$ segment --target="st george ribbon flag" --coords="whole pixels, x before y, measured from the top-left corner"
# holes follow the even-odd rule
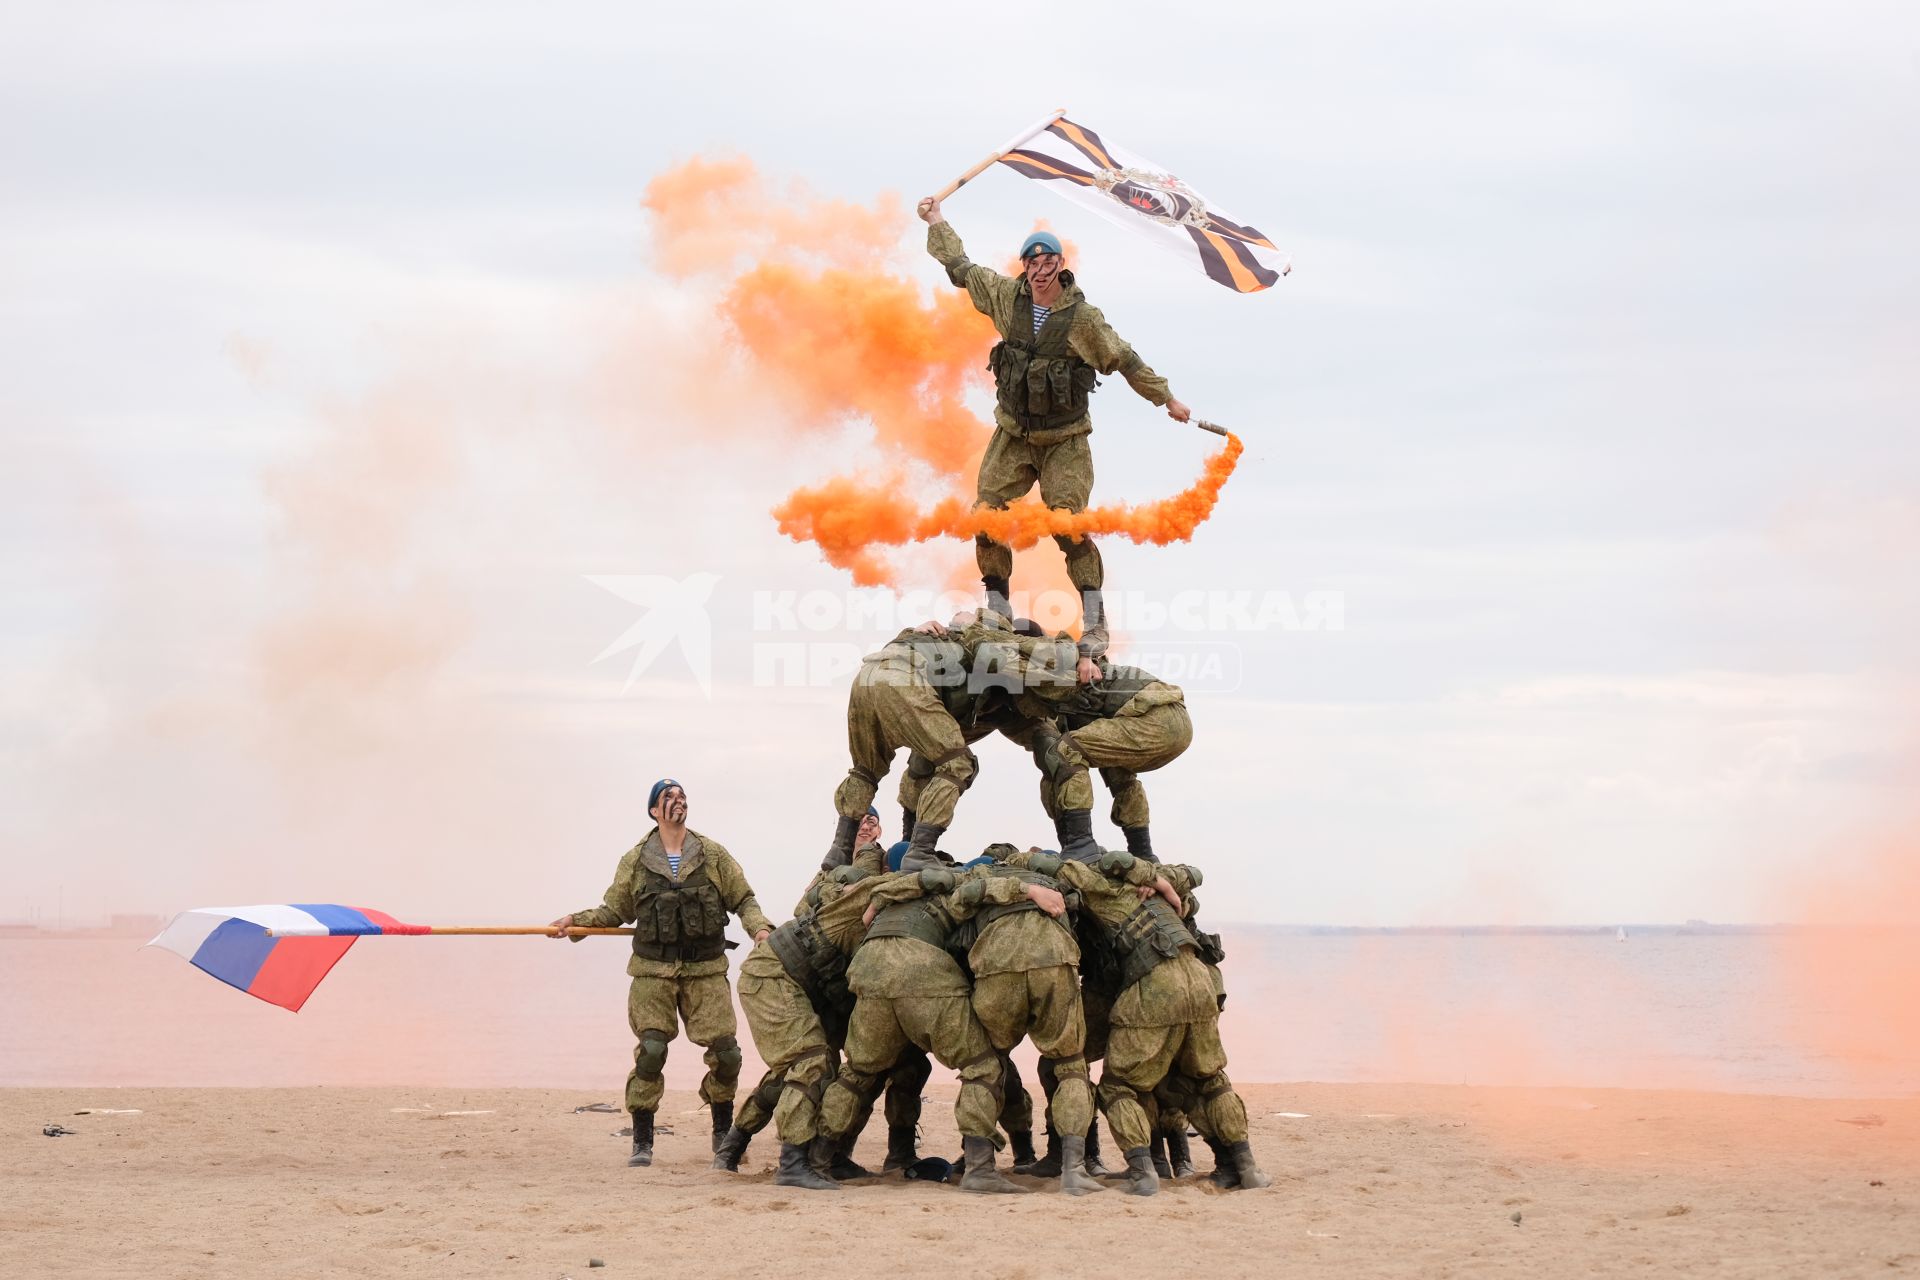
[[[1106,219],[1161,238],[1202,267],[1210,278],[1241,294],[1266,290],[1290,271],[1291,261],[1266,235],[1209,204],[1193,187],[1155,164],[1108,143],[1092,130],[1060,116],[1042,131],[999,156],[999,162],[1086,207]]]
[[[431,927],[403,923],[380,911],[332,904],[277,904],[182,911],[148,944],[174,952],[212,976],[262,1000],[297,1012],[321,981],[359,936],[387,934],[429,935]]]

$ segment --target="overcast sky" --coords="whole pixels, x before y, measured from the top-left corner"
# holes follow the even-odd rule
[[[1189,545],[1107,548],[1109,585],[1162,601],[1182,590],[1339,594],[1339,629],[1232,631],[1233,689],[1190,686],[1196,745],[1149,784],[1159,846],[1207,867],[1225,918],[1363,923],[1781,918],[1805,875],[1842,875],[1859,841],[1912,819],[1919,633],[1920,18],[1909,4],[1127,6],[1068,13],[1027,6],[686,6],[654,21],[632,6],[13,6],[0,40],[0,917],[170,910],[225,902],[350,900],[412,918],[545,919],[595,898],[621,852],[645,831],[645,785],[670,772],[690,789],[694,824],[735,851],[777,915],[831,834],[830,794],[844,768],[843,685],[755,687],[753,593],[844,589],[845,577],[775,532],[767,508],[864,441],[856,422],[823,445],[714,432],[699,403],[650,393],[673,349],[645,334],[723,332],[707,297],[657,271],[639,198],[656,173],[696,155],[748,155],[768,177],[859,204],[933,189],[1053,106],[1178,173],[1292,251],[1295,274],[1270,293],[1242,298],[1002,169],[969,186],[947,210],[978,256],[997,261],[1042,216],[1074,242],[1089,295],[1197,413],[1233,425],[1249,447],[1213,518]],[[1189,482],[1213,440],[1170,424],[1115,381],[1096,398],[1098,499],[1150,500]],[[711,693],[674,649],[627,687],[631,658],[593,659],[644,612],[587,575],[713,575]],[[1050,841],[1025,759],[993,742],[948,845]],[[905,224],[891,269],[946,287]],[[834,638],[867,647],[888,633],[872,625]]]

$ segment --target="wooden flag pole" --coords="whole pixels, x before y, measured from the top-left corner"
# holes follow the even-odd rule
[[[1060,108],[1051,113],[1037,124],[1021,133],[934,195],[935,201],[943,201],[968,182],[1010,153],[1048,128],[1065,115],[1065,108]]]
[[[554,932],[551,926],[430,926],[427,934],[364,935],[371,936],[480,936],[550,935]],[[563,932],[570,937],[605,936],[630,936],[635,931],[631,928],[607,928],[569,927]],[[297,934],[285,934],[269,930],[268,936],[281,937],[314,936]]]
[[[463,926],[448,927],[432,926],[429,931],[434,935],[486,936],[507,935],[552,935],[553,929],[549,926]],[[564,932],[568,937],[602,936],[630,936],[635,931],[631,928],[598,928],[569,926]]]

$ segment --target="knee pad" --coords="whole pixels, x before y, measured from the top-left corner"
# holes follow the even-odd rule
[[[1108,1110],[1122,1101],[1131,1101],[1145,1109],[1145,1099],[1131,1086],[1103,1075],[1096,1092],[1102,1110]]]
[[[730,1035],[716,1038],[708,1048],[715,1058],[714,1075],[724,1083],[736,1083],[743,1065],[744,1056],[736,1036]]]
[[[939,762],[934,768],[934,775],[947,778],[963,793],[968,789],[977,773],[977,756],[970,750],[963,750]]]
[[[1036,754],[1036,762],[1048,782],[1052,784],[1056,800],[1059,791],[1077,774],[1086,774],[1087,768],[1083,761],[1072,759],[1066,748],[1069,740],[1063,735],[1051,737]],[[1070,754],[1078,755],[1077,750]]]
[[[1233,1087],[1225,1071],[1221,1070],[1206,1078],[1194,1082],[1194,1096],[1200,1105],[1188,1109],[1197,1110],[1221,1096],[1232,1092]]]
[[[655,1029],[642,1032],[635,1063],[635,1074],[642,1079],[657,1080],[661,1078],[668,1054],[669,1036]]]
[[[1052,1059],[1043,1057],[1040,1061],[1040,1073],[1043,1080],[1050,1076],[1056,1081],[1075,1077],[1090,1078],[1090,1070],[1083,1054],[1068,1058]]]

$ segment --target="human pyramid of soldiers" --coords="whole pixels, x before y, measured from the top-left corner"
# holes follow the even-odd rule
[[[773,926],[736,861],[718,842],[687,828],[688,793],[670,777],[653,784],[647,808],[657,827],[622,858],[601,904],[554,920],[553,931],[634,925],[628,1019],[638,1041],[624,1101],[634,1120],[630,1166],[650,1166],[668,1048],[680,1022],[706,1055],[700,1097],[712,1112],[713,1168],[737,1172],[754,1136],[772,1122],[781,1141],[775,1184],[823,1191],[874,1175],[853,1160],[854,1145],[884,1090],[888,1141],[883,1170],[986,1194],[1022,1191],[995,1167],[1005,1132],[1014,1174],[1058,1180],[1061,1193],[1156,1193],[1161,1179],[1193,1176],[1189,1124],[1214,1153],[1213,1184],[1229,1190],[1269,1186],[1249,1147],[1246,1108],[1228,1080],[1217,1020],[1225,1001],[1220,940],[1196,923],[1200,869],[1156,857],[1141,774],[1167,765],[1188,747],[1193,730],[1181,688],[1108,659],[1100,554],[1090,538],[1058,537],[1083,606],[1080,640],[1014,617],[1010,601],[1011,548],[982,534],[975,541],[986,606],[905,630],[863,661],[848,698],[849,770],[835,792],[835,835],[790,921]],[[1084,298],[1051,234],[1029,236],[1017,278],[971,263],[933,198],[920,203],[931,253],[995,325],[996,430],[981,463],[979,504],[1003,508],[1037,483],[1049,507],[1084,510],[1092,482],[1087,399],[1097,374],[1118,375],[1181,422],[1189,412]],[[971,745],[996,732],[1028,751],[1039,769],[1042,806],[1054,822],[1058,850],[994,844],[962,864],[938,847],[979,767]],[[959,1076],[960,1165],[917,1151],[921,1096],[935,1060]],[[728,979],[726,926],[732,914],[755,940],[739,971],[739,997],[766,1074],[734,1114],[743,1059]],[[909,755],[899,788],[903,839],[885,849],[875,795],[903,748]],[[1034,1041],[1044,1102],[1045,1154],[1034,1151],[1032,1102],[1010,1054],[1025,1038]],[[1099,770],[1127,848],[1104,850],[1093,836],[1091,770]],[[1116,1174],[1102,1162],[1096,1104],[1125,1163]],[[1104,1060],[1097,1088],[1088,1064]]]

